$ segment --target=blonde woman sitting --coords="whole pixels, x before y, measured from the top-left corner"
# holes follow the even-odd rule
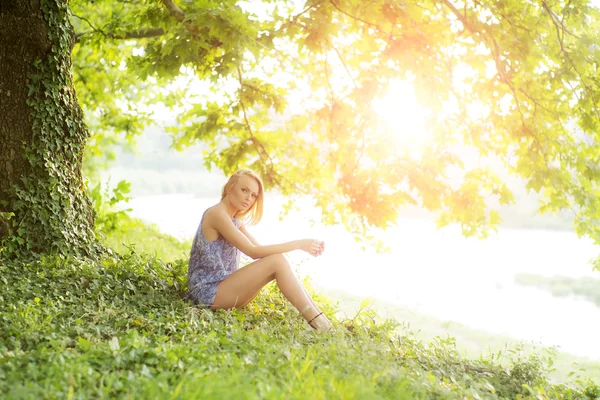
[[[304,317],[312,328],[321,331],[329,330],[332,324],[313,301],[295,275],[283,253],[295,250],[302,250],[314,256],[320,256],[324,250],[324,242],[312,239],[305,239],[270,245],[260,245],[246,230],[246,223],[258,223],[262,217],[263,207],[263,183],[256,173],[248,169],[241,169],[233,174],[223,188],[220,202],[206,210],[203,215],[192,245],[188,271],[189,285],[188,297],[194,302],[209,306],[212,310],[238,308],[244,307],[251,302],[265,285],[274,279],[283,294]],[[238,269],[240,251],[256,261]]]

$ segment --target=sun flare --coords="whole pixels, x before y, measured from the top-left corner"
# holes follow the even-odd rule
[[[399,149],[403,149],[407,151],[412,155],[418,158],[422,147],[429,138],[429,134],[425,128],[425,123],[427,116],[426,111],[418,105],[413,85],[409,81],[398,80],[390,83],[387,92],[383,97],[375,99],[373,103],[373,107],[379,119],[381,128],[381,134],[391,141],[393,145]]]

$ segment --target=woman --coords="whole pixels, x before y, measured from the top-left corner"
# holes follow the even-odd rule
[[[321,255],[324,250],[324,243],[313,239],[298,240],[274,245],[261,245],[247,232],[246,223],[255,224],[261,220],[263,209],[263,185],[261,179],[250,169],[240,169],[232,175],[222,190],[221,201],[204,212],[192,245],[188,272],[189,284],[189,298],[195,302],[210,306],[212,310],[237,308],[245,307],[269,281],[275,280],[282,293],[306,319],[311,327],[320,331],[328,330],[331,326],[330,322],[313,301],[295,275],[283,254],[293,250],[302,250],[314,256]],[[238,269],[240,251],[257,261]]]

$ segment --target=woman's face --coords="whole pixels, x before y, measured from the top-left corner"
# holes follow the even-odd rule
[[[255,202],[259,194],[259,185],[253,177],[242,175],[234,185],[229,193],[233,205],[240,210],[244,211],[250,208]]]

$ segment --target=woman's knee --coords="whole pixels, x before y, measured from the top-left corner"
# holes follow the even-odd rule
[[[283,254],[273,254],[275,255],[268,256],[274,268],[278,269],[283,268],[289,268],[290,266],[289,262]]]

